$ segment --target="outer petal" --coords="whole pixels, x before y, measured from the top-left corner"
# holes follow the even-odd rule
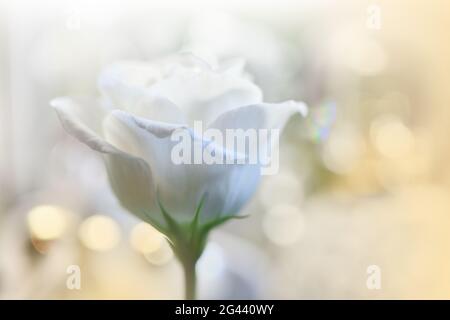
[[[145,159],[152,169],[156,177],[161,175],[163,167],[166,159],[164,158],[169,151],[169,146],[163,143],[161,139],[168,139],[173,132],[178,129],[185,128],[185,125],[176,124],[172,124],[155,121],[138,117],[126,112],[119,110],[115,110],[108,115],[103,122],[103,126],[106,140],[116,147],[125,151],[128,153],[140,158]],[[146,133],[151,131],[151,136]]]
[[[221,178],[210,182],[208,194],[211,196],[209,205],[213,207],[220,207],[222,215],[236,215],[245,205],[254,194],[260,182],[260,169],[258,165],[250,164],[233,164],[231,165],[225,165],[224,169],[222,167],[223,173]]]
[[[153,224],[157,227],[163,228],[163,222],[162,218],[156,210],[155,194],[152,173],[148,165],[144,160],[126,153],[120,150],[106,141],[93,129],[83,122],[84,115],[80,112],[83,108],[73,100],[66,98],[60,98],[52,101],[51,104],[55,109],[66,131],[91,148],[103,154],[109,178],[113,189],[118,199],[124,207],[145,221]],[[156,211],[156,215],[151,213]]]
[[[189,130],[182,127],[177,127],[173,125],[150,122],[123,112],[114,112],[105,120],[104,127],[109,141],[116,144],[126,143],[134,148],[134,151],[147,160],[154,173],[160,200],[170,214],[175,215],[178,221],[190,221],[193,217],[195,210],[204,196],[205,200],[201,218],[204,222],[223,214],[235,214],[247,201],[254,191],[259,181],[259,167],[254,165],[238,165],[216,164],[212,165],[200,164],[174,164],[171,158],[171,151],[177,142],[171,141],[170,134],[176,130]],[[211,146],[210,142],[202,141],[189,131],[192,139],[192,144],[199,143],[204,147]],[[219,153],[226,154],[226,150],[221,149],[217,146],[213,146]],[[135,150],[134,146],[140,146],[139,150]]]
[[[66,129],[70,129],[65,125],[70,126],[71,122],[70,119],[77,119],[78,124],[72,123],[72,126],[76,127],[81,124],[95,134],[101,136],[102,129],[101,126],[102,121],[108,111],[101,107],[95,99],[79,98],[59,97],[51,100],[50,105],[55,108],[59,117]]]
[[[308,111],[307,107],[303,102],[287,101],[288,102],[276,103],[265,103],[243,106],[229,111],[222,114],[208,126],[211,128],[217,128],[223,132],[227,129],[283,129],[285,125],[291,116],[298,113],[306,117]]]
[[[111,186],[115,194],[123,207],[143,220],[153,225],[161,231],[164,231],[166,227],[165,221],[161,215],[156,202],[156,195],[153,176],[150,168],[146,162],[140,158],[134,157],[124,153],[118,154],[105,154],[104,158]]]
[[[290,101],[278,104],[261,104],[245,106],[225,112],[214,121],[209,127],[219,129],[225,138],[226,134],[226,129],[241,129],[245,130],[250,129],[278,129],[282,130],[290,117],[295,113],[299,113],[305,116],[307,112],[306,104]],[[252,195],[255,192],[260,180],[260,165],[233,165],[227,177],[222,183],[229,185],[225,188],[228,190],[225,205],[229,206],[229,212],[232,214],[238,211]],[[259,147],[265,148],[268,146],[260,143]]]
[[[104,112],[94,103],[87,105],[70,98],[65,97],[53,99],[50,103],[55,110],[65,130],[70,134],[93,149],[103,153],[115,153],[119,151],[104,141],[101,136],[101,123],[106,112]]]
[[[250,142],[256,144],[257,155],[247,155],[253,159],[263,167],[267,167],[264,174],[273,174],[277,172],[278,168],[278,154],[273,152],[278,146],[278,133],[275,135],[272,130],[282,130],[289,119],[294,114],[299,113],[306,116],[307,112],[307,108],[305,104],[291,101],[275,104],[268,104],[268,103],[252,105],[242,107],[226,112],[218,117],[212,124],[208,127],[218,129],[222,132],[223,136],[227,136],[227,130],[234,130],[238,129],[245,130],[265,130],[265,136],[260,135],[260,131],[256,132],[257,141],[250,141],[244,137],[245,141],[243,147],[247,150],[256,150],[250,146]]]

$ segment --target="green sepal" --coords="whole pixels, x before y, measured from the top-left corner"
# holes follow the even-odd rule
[[[224,216],[220,216],[211,221],[210,221],[203,226],[203,228],[209,231],[230,220],[235,219],[244,219],[248,217],[248,215],[244,216],[226,215]]]
[[[214,218],[207,221],[201,218],[203,207],[207,194],[205,193],[202,197],[196,209],[191,221],[185,222],[181,222],[174,219],[161,202],[159,196],[155,197],[166,225],[157,224],[153,224],[156,228],[166,236],[173,251],[182,265],[185,276],[185,297],[188,299],[195,299],[196,285],[196,264],[202,253],[206,245],[208,235],[211,230],[220,225],[234,218],[239,219],[245,218],[247,216],[222,215],[218,215]],[[145,215],[150,218],[148,214]]]
[[[238,216],[230,215],[220,216],[206,222],[202,222],[201,216],[203,207],[207,194],[205,193],[202,197],[197,207],[192,220],[186,223],[176,221],[165,208],[157,196],[157,201],[162,214],[166,222],[167,227],[162,231],[167,237],[172,248],[175,254],[183,264],[191,264],[196,262],[199,258],[204,250],[209,232],[216,227],[232,219],[239,219],[246,218],[246,216]]]

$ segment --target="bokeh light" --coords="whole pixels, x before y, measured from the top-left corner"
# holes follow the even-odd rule
[[[373,121],[370,130],[371,137],[376,148],[382,155],[391,158],[395,158],[407,156],[414,149],[414,136],[410,130],[401,120],[394,116],[390,115],[383,115]]]
[[[69,212],[61,207],[49,205],[41,205],[33,208],[29,211],[28,216],[28,226],[32,236],[40,240],[51,240],[56,239],[62,236],[66,230],[68,226]]]
[[[160,249],[161,249],[164,240],[164,236],[152,226],[143,222],[138,224],[132,229],[130,237],[130,242],[133,249],[143,254],[150,254]]]
[[[147,261],[154,265],[158,266],[162,266],[169,263],[174,257],[174,254],[168,242],[164,239],[161,243],[161,245],[157,250],[145,253],[144,256]]]
[[[330,138],[326,142],[322,154],[322,158],[325,166],[334,173],[341,174],[349,173],[356,165],[363,155],[365,148],[365,143],[361,136],[354,128],[348,127],[340,128],[334,130]]]
[[[84,246],[92,250],[97,251],[107,251],[112,249],[119,243],[120,239],[120,229],[117,223],[111,218],[107,216],[103,215],[93,215],[83,221],[79,228],[79,237]]]
[[[283,246],[291,245],[297,242],[301,237],[304,231],[305,226],[304,224],[304,220],[300,211],[297,207],[290,205],[278,205],[269,209],[263,220],[263,229],[268,239],[272,242],[278,245]]]

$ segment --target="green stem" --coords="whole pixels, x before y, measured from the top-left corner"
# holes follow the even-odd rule
[[[184,269],[185,281],[185,299],[188,300],[195,300],[196,298],[196,261],[194,260],[189,259],[189,260],[182,263]]]

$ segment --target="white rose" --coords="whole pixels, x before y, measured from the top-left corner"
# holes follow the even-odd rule
[[[236,215],[256,190],[260,179],[259,165],[249,164],[215,164],[211,165],[175,164],[171,159],[171,151],[175,143],[170,137],[176,130],[189,130],[193,140],[199,139],[189,129],[194,120],[202,120],[205,128],[230,129],[264,129],[282,128],[290,116],[297,112],[306,114],[306,106],[301,103],[288,102],[277,104],[263,104],[261,91],[242,71],[243,64],[239,61],[214,69],[201,59],[189,54],[182,54],[153,63],[133,62],[118,63],[106,69],[99,77],[100,103],[95,103],[66,98],[57,98],[51,102],[67,132],[97,151],[103,154],[112,188],[123,206],[143,220],[155,226],[180,246],[184,240],[178,239],[176,228],[185,230],[189,226],[204,230],[197,246],[203,247],[206,235],[210,228]],[[216,151],[224,154],[229,152],[217,144]],[[202,248],[196,248],[199,256]]]

